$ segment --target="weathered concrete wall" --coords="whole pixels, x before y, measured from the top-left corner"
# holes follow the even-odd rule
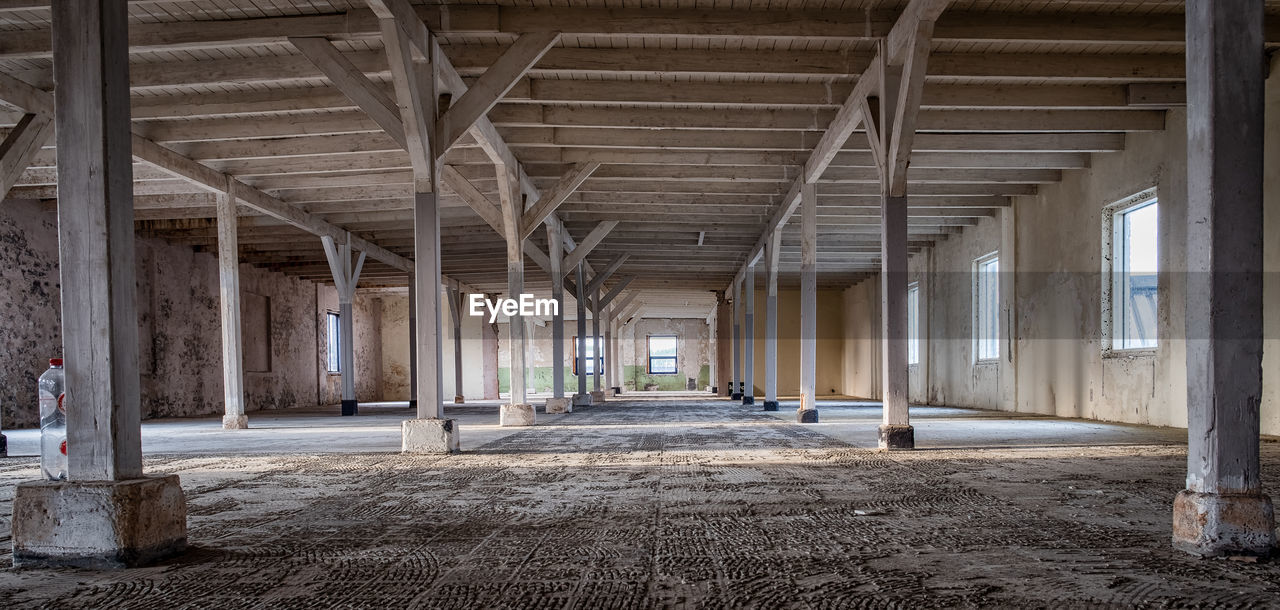
[[[352,304],[353,316],[353,343],[355,366],[356,399],[362,402],[382,401],[382,349],[383,339],[381,324],[382,305],[379,296],[370,296],[357,292]],[[315,368],[312,372],[318,380],[317,385],[321,404],[332,405],[341,403],[341,375],[328,372],[326,363],[328,344],[326,316],[330,312],[339,313],[339,303],[336,289],[330,285],[315,284],[316,306],[314,312],[315,328],[319,329],[316,335]]]
[[[881,390],[881,365],[879,317],[880,297],[878,277],[858,283],[844,291],[844,341],[842,346],[843,366],[843,393],[862,398],[879,398]]]
[[[383,401],[407,401],[410,396],[409,328],[408,324],[409,300],[407,294],[383,294],[379,297],[382,302],[381,330],[382,334],[382,369]],[[463,397],[471,399],[482,399],[484,394],[484,382],[482,328],[484,318],[468,316],[465,301],[461,318],[463,362]],[[442,389],[445,402],[450,403],[455,395],[455,366],[453,324],[442,290]]]
[[[139,239],[136,246],[137,276],[136,299],[139,321],[139,363],[143,417],[207,415],[221,413],[223,400],[217,259],[213,255],[151,239]],[[0,208],[0,362],[0,413],[4,427],[26,427],[38,425],[36,379],[47,367],[47,358],[61,356],[60,314],[56,210],[38,202],[7,201]],[[317,404],[314,351],[316,343],[315,287],[307,282],[241,264],[241,294],[257,295],[268,310],[269,334],[245,336],[246,352],[258,341],[268,342],[268,370],[245,373],[246,406],[249,411]]]
[[[845,332],[844,295],[841,291],[821,290],[817,292],[817,357],[815,375],[816,395],[838,395],[847,393],[845,381]],[[800,290],[778,290],[778,392],[780,396],[798,396],[800,392]],[[763,280],[755,288],[753,378],[754,396],[762,400],[766,378],[765,361],[765,340],[767,293]]]

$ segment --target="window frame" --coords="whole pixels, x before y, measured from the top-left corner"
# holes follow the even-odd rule
[[[340,375],[342,363],[341,354],[341,314],[333,311],[326,311],[326,370],[329,375]]]
[[[646,371],[648,375],[660,375],[664,376],[669,375],[674,376],[680,374],[678,359],[679,343],[679,335],[648,335],[646,338]],[[662,339],[669,338],[675,340],[676,356],[653,356],[652,340],[656,338]],[[670,360],[672,363],[672,371],[668,372],[654,372],[653,367],[653,362],[655,359],[660,360]]]
[[[578,368],[578,346],[579,344],[577,335],[573,335],[571,339],[571,360],[572,374],[575,376],[579,375]],[[595,357],[592,366],[597,366],[603,374],[604,369],[604,353],[594,353]],[[594,341],[586,341],[586,343],[591,344],[593,351],[600,352],[602,339]],[[588,370],[585,375],[594,375],[594,370]],[[593,336],[587,336],[588,340]]]
[[[1154,356],[1161,344],[1158,333],[1160,273],[1159,232],[1159,199],[1156,187],[1151,187],[1107,205],[1104,209],[1102,224],[1101,334],[1100,341],[1104,357]],[[1123,302],[1117,303],[1117,296],[1125,294],[1128,274],[1126,261],[1129,246],[1124,237],[1124,217],[1131,213],[1156,204],[1156,292],[1156,315],[1154,321],[1157,325],[1153,346],[1123,347],[1124,337],[1120,336],[1125,326],[1120,322],[1125,314]]]
[[[918,366],[921,361],[920,349],[921,345],[919,333],[920,311],[919,307],[920,299],[920,283],[916,281],[908,284],[907,291],[907,362],[909,367]]]
[[[1000,312],[1000,252],[997,250],[974,259],[972,266],[973,279],[972,284],[972,355],[975,364],[980,365],[994,364],[999,362],[1002,356],[1000,336],[1001,317]],[[983,282],[986,273],[994,273],[994,282],[989,285],[994,290],[990,302],[994,312],[991,331],[995,334],[990,340],[996,350],[993,356],[983,356],[983,347],[984,339],[983,312],[984,299]],[[997,266],[994,272],[983,271],[983,267],[993,263]]]

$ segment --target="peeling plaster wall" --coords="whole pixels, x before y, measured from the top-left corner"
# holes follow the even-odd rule
[[[381,326],[382,303],[379,297],[357,293],[352,303],[353,315],[353,343],[355,368],[356,399],[360,402],[383,401],[381,348],[383,341]],[[315,284],[316,307],[314,311],[315,327],[320,330],[316,335],[315,369],[312,373],[318,376],[317,384],[321,405],[335,405],[341,403],[341,375],[328,373],[326,360],[328,344],[326,315],[330,312],[339,313],[339,302],[337,292],[334,286]]]
[[[695,390],[702,391],[710,388],[710,360],[712,356],[710,328],[705,319],[639,318],[622,327],[619,359],[623,366],[623,378],[619,385],[625,390],[643,391],[649,388],[661,390],[688,390],[688,379],[694,379]],[[648,375],[648,337],[654,335],[674,335],[678,337],[677,367],[680,373],[672,375]]]
[[[0,428],[29,427],[38,425],[37,377],[48,368],[48,359],[62,356],[62,341],[60,331],[60,292],[56,215],[36,201],[5,200],[0,207]]]
[[[139,321],[139,364],[142,417],[213,415],[223,411],[221,340],[217,257],[154,239],[139,239],[136,243],[136,304]],[[0,338],[0,411],[4,427],[32,427],[38,425],[36,379],[47,367],[48,358],[61,355],[60,313],[56,210],[36,202],[7,201],[0,208]],[[311,283],[241,264],[241,293],[265,297],[269,307],[270,337],[244,336],[247,345],[256,340],[269,341],[270,371],[245,373],[246,406],[249,411],[317,404],[313,348],[316,344],[315,291]]]

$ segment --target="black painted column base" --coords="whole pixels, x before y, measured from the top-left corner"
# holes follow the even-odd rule
[[[754,405],[754,396],[743,396],[741,400],[743,405]]]
[[[882,425],[878,427],[879,447],[882,449],[914,449],[914,428],[910,425]]]
[[[618,386],[614,386],[611,388],[614,396],[618,396],[622,394],[622,388]]]
[[[815,409],[802,409],[797,411],[797,423],[818,423],[819,420],[818,415],[818,411]]]
[[[355,416],[358,412],[358,402],[355,400],[342,400],[341,407],[341,416]]]
[[[713,394],[718,394],[718,387],[716,386],[711,386],[710,391]]]
[[[775,412],[779,410],[779,401],[774,401],[767,400],[763,402],[763,411]]]
[[[410,408],[416,408],[418,400],[414,399],[410,399],[408,404]]]
[[[734,401],[740,400],[744,397],[743,396],[740,392],[735,392],[730,395],[731,400],[736,400]]]
[[[7,457],[7,439],[4,434],[0,433],[0,457]]]

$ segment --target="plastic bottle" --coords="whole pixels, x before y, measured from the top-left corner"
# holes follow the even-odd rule
[[[59,358],[49,360],[50,368],[38,379],[41,429],[41,470],[48,480],[67,480],[66,422],[63,360]]]

